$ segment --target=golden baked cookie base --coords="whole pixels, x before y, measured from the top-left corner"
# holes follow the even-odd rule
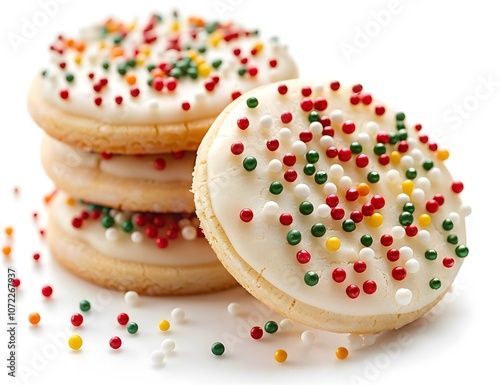
[[[173,124],[138,125],[115,124],[83,117],[61,111],[60,109],[44,100],[41,94],[41,78],[37,77],[32,82],[28,95],[28,110],[35,123],[52,137],[69,145],[88,151],[131,155],[138,154],[153,154],[183,151],[196,151],[203,137],[216,117],[212,117],[196,121]]]
[[[120,291],[135,291],[140,294],[154,296],[187,295],[208,293],[220,291],[236,286],[238,284],[219,262],[196,266],[173,267],[145,264],[120,260],[103,254],[91,247],[88,243],[70,235],[57,224],[51,212],[52,207],[49,202],[48,214],[47,243],[52,256],[64,267],[76,275],[92,283],[108,289]]]

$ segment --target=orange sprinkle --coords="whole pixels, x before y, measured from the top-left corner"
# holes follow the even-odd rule
[[[192,16],[188,18],[188,23],[197,27],[204,27],[205,25],[205,21],[201,18]]]
[[[164,77],[165,73],[161,68],[156,68],[151,71],[151,75],[153,78],[160,77]]]
[[[113,59],[114,58],[118,57],[123,56],[124,52],[124,51],[123,47],[119,46],[113,46],[111,49],[110,55]]]
[[[73,206],[75,205],[75,201],[74,199],[70,197],[70,199],[69,197],[66,201],[66,204],[69,206]]]
[[[30,323],[33,325],[37,325],[40,322],[41,318],[39,314],[40,313],[35,312],[31,312],[33,313],[30,313],[28,318]]]
[[[72,48],[73,48],[75,43],[73,39],[68,39],[66,42],[67,47]]]
[[[131,74],[126,74],[125,77],[125,79],[128,85],[134,85],[136,83],[137,79],[135,75]]]
[[[115,32],[118,30],[119,26],[118,22],[117,24],[113,19],[109,19],[105,22],[105,26],[108,32]]]
[[[363,196],[367,196],[370,192],[370,187],[365,183],[361,183],[357,185],[357,190],[359,194],[359,195]]]
[[[79,41],[81,42],[76,42],[74,46],[74,49],[79,52],[83,52],[84,51],[86,47],[86,43],[83,41]]]
[[[9,226],[10,227],[6,227],[4,231],[6,235],[10,237],[11,235],[12,237],[13,232],[13,228]]]
[[[2,252],[6,257],[10,256],[12,249],[10,246],[5,246],[2,248]]]
[[[54,196],[57,191],[57,189],[52,192],[44,196],[44,203],[47,204],[51,201],[52,197]]]

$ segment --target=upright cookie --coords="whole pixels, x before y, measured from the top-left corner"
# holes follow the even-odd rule
[[[199,219],[209,242],[228,271],[254,296],[281,314],[310,326],[335,332],[372,333],[398,328],[420,317],[437,304],[450,287],[467,255],[465,218],[471,210],[461,202],[462,183],[453,179],[444,163],[450,153],[429,140],[421,125],[410,123],[402,112],[396,113],[375,98],[360,85],[348,86],[335,81],[292,80],[262,87],[247,93],[227,107],[209,130],[199,149],[194,175],[193,189]]]

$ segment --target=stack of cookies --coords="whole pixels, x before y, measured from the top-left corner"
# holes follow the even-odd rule
[[[169,295],[211,292],[234,286],[236,282],[219,261],[199,228],[191,187],[196,151],[207,130],[221,111],[244,92],[264,84],[297,77],[297,69],[285,46],[275,39],[263,40],[255,30],[248,30],[231,23],[208,22],[198,17],[180,18],[175,12],[168,16],[153,15],[143,22],[127,23],[112,19],[84,30],[75,38],[60,36],[50,46],[50,61],[33,81],[28,98],[28,108],[33,119],[46,133],[42,145],[42,163],[45,171],[58,188],[48,205],[47,242],[52,255],[64,266],[82,278],[107,288],[153,295]]]

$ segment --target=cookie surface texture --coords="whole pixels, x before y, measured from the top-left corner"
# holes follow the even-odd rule
[[[395,112],[358,85],[347,85],[334,81],[291,80],[262,87],[245,94],[226,108],[213,125],[200,146],[195,168],[193,187],[198,216],[206,236],[221,261],[232,275],[254,296],[281,314],[310,326],[335,332],[372,333],[399,328],[425,314],[447,293],[468,253],[465,224],[470,208],[461,200],[462,182],[453,179],[445,164],[450,153],[430,140],[420,124],[411,123],[403,112]]]

